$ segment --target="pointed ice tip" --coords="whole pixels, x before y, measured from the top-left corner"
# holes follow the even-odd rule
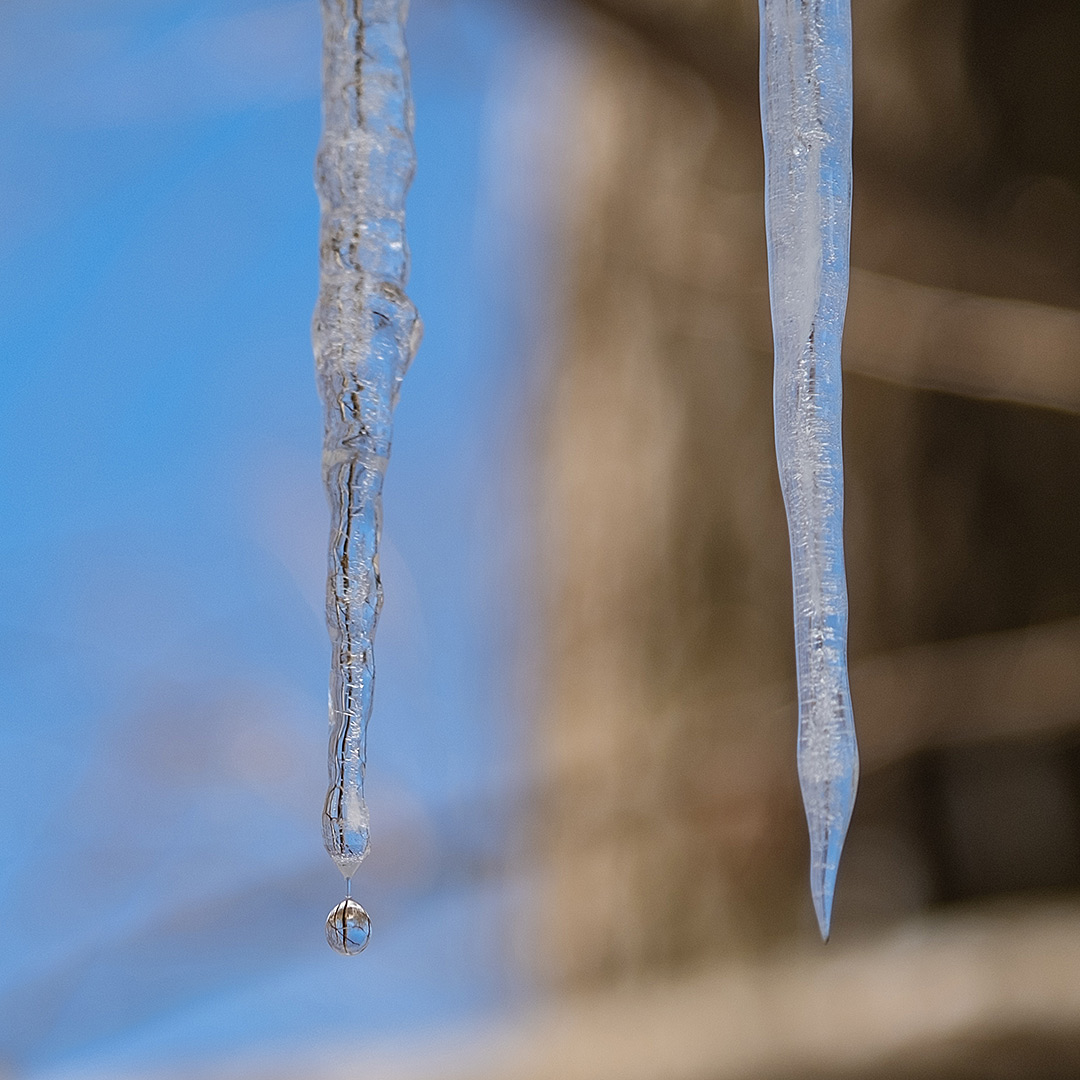
[[[831,930],[831,920],[839,857],[839,844],[831,853],[832,857],[824,859],[812,858],[810,879],[811,893],[815,913],[823,942],[829,942]]]
[[[828,943],[831,931],[831,918],[832,896],[830,889],[829,895],[820,899],[815,896],[814,901],[815,911],[823,943]]]
[[[831,918],[838,867],[844,836],[843,832],[838,833],[830,830],[826,834],[822,850],[812,851],[810,881],[813,904],[823,942],[828,942],[831,930]]]
[[[803,762],[800,757],[800,774],[809,831],[810,849],[810,878],[811,894],[822,938],[826,943],[830,938],[832,908],[838,868],[853,808],[858,772],[857,754],[852,740],[846,769],[831,777],[824,784],[806,780],[803,771]]]

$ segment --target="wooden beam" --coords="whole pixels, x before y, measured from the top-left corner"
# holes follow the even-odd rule
[[[1035,1064],[1043,1060],[1055,1037],[1080,1029],[1080,907],[1074,902],[979,914],[965,913],[925,921],[853,947],[818,947],[753,965],[734,963],[676,980],[559,999],[532,1009],[519,1019],[449,1036],[423,1052],[381,1053],[370,1047],[344,1048],[332,1058],[290,1066],[279,1064],[208,1073],[217,1080],[376,1080],[694,1080],[759,1080],[779,1076],[891,1076],[897,1063],[907,1065],[906,1076],[932,1077],[951,1065],[986,1065],[1003,1038],[1028,1036]]]
[[[860,741],[865,762],[870,769],[889,763],[920,749],[1010,738],[1051,737],[1080,727],[1080,619],[904,649],[858,663],[852,673],[852,691],[860,719]]]
[[[853,272],[844,347],[845,369],[902,384],[949,391],[983,399],[1008,401],[1080,413],[1080,312],[1043,304],[982,296],[918,284],[858,269]]]

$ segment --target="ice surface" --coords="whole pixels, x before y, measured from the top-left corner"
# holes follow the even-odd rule
[[[313,339],[319,385],[326,409],[323,473],[331,509],[327,618],[331,641],[329,783],[323,814],[324,844],[346,878],[352,877],[368,850],[369,819],[364,794],[367,728],[371,712],[374,680],[373,641],[382,598],[378,556],[382,489],[391,444],[392,418],[402,380],[418,345],[421,329],[415,309],[404,293],[409,260],[405,234],[405,197],[414,172],[413,118],[404,30],[408,0],[324,0],[323,133],[317,156],[316,181],[322,211],[320,241],[320,291],[313,321]]]
[[[847,599],[843,547],[843,474],[841,436],[841,339],[848,291],[851,188],[851,49],[850,0],[760,0],[762,117],[766,166],[766,223],[775,356],[774,383],[775,443],[788,521],[792,559],[799,708],[798,769],[810,835],[812,896],[822,936],[828,939],[836,873],[855,798],[858,761],[847,674]]]

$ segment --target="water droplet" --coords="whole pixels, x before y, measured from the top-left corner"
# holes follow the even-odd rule
[[[351,897],[347,897],[330,912],[326,924],[326,935],[329,945],[336,951],[344,955],[356,955],[363,951],[369,943],[371,928],[370,919],[362,906]]]

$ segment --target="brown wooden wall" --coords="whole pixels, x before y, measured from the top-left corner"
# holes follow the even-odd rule
[[[587,44],[578,111],[570,117],[565,245],[570,258],[561,354],[548,402],[539,522],[546,570],[546,693],[538,738],[543,771],[534,838],[544,868],[545,908],[555,921],[541,963],[559,983],[579,985],[685,969],[712,957],[748,954],[814,933],[806,881],[806,846],[794,770],[794,694],[788,549],[772,447],[771,374],[756,77],[756,5],[734,1],[595,0],[579,24]],[[834,928],[839,941],[948,904],[1080,889],[1080,434],[1080,63],[1080,6],[1044,1],[1025,5],[870,0],[855,3],[856,119],[853,279],[845,360],[845,441],[853,692],[864,762],[861,794],[839,885]]]

